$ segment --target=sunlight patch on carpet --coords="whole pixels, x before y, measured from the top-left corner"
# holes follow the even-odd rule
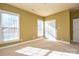
[[[27,46],[29,47],[26,47],[16,51],[18,53],[25,54],[23,55],[35,56],[42,56],[46,55],[49,51],[50,53],[50,50],[38,48]]]
[[[69,53],[65,52],[53,51],[47,56],[79,56],[78,54]]]

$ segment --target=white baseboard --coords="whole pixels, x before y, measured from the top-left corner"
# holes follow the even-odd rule
[[[14,42],[21,41],[17,39],[16,40],[6,41],[1,41],[0,44],[4,44]]]
[[[1,47],[0,48],[1,49],[12,47],[19,45],[20,45],[31,42],[38,40],[40,39],[34,39],[32,40],[31,40],[23,42],[10,45]]]
[[[56,40],[59,42],[67,44],[70,44],[70,42],[63,41],[61,40]]]
[[[6,46],[0,47],[0,49],[2,49],[12,47],[19,45],[20,45],[31,42],[41,39],[44,39],[42,38],[38,38],[36,39],[35,39],[23,42],[19,43]],[[63,41],[59,40],[56,41],[67,44],[70,44],[70,42]]]

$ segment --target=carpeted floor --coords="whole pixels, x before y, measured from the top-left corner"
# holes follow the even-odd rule
[[[51,53],[54,52],[54,53],[59,53],[59,52],[62,52],[60,53],[61,54],[61,53],[76,54],[79,55],[79,44],[75,44],[74,42],[73,44],[65,44],[65,43],[56,42],[56,41],[49,41],[47,39],[43,39],[43,38],[41,39],[41,38],[38,38],[38,40],[32,41],[32,42],[24,43],[25,44],[17,45],[18,46],[8,47],[8,48],[0,49],[0,56],[29,56],[26,54],[15,52],[21,49],[29,46],[29,47],[38,48],[38,49],[43,49],[44,50],[45,49],[45,50],[49,50],[49,52],[47,54],[45,54],[45,56],[46,56]],[[34,51],[34,50],[33,50]],[[43,53],[44,53],[44,52]],[[43,55],[44,55],[44,54]]]

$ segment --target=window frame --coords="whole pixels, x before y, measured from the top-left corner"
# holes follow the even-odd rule
[[[20,14],[17,13],[4,10],[0,10],[0,19],[1,19],[1,13],[9,14],[18,16],[18,35],[19,33],[18,37],[19,35],[18,39],[14,40],[6,41],[3,40],[5,39],[0,39],[0,44],[8,43],[13,42],[20,41]],[[1,29],[1,25],[0,23],[0,27]],[[1,21],[1,20],[0,20],[0,21]]]
[[[40,37],[44,37],[44,22],[42,18],[39,18],[37,21],[37,36]],[[41,26],[42,30],[39,30],[40,26],[39,28],[39,21],[42,22],[42,28]],[[41,31],[41,34],[38,33]]]

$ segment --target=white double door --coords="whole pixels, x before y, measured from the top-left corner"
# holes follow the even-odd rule
[[[79,42],[79,19],[73,19],[73,42]]]

